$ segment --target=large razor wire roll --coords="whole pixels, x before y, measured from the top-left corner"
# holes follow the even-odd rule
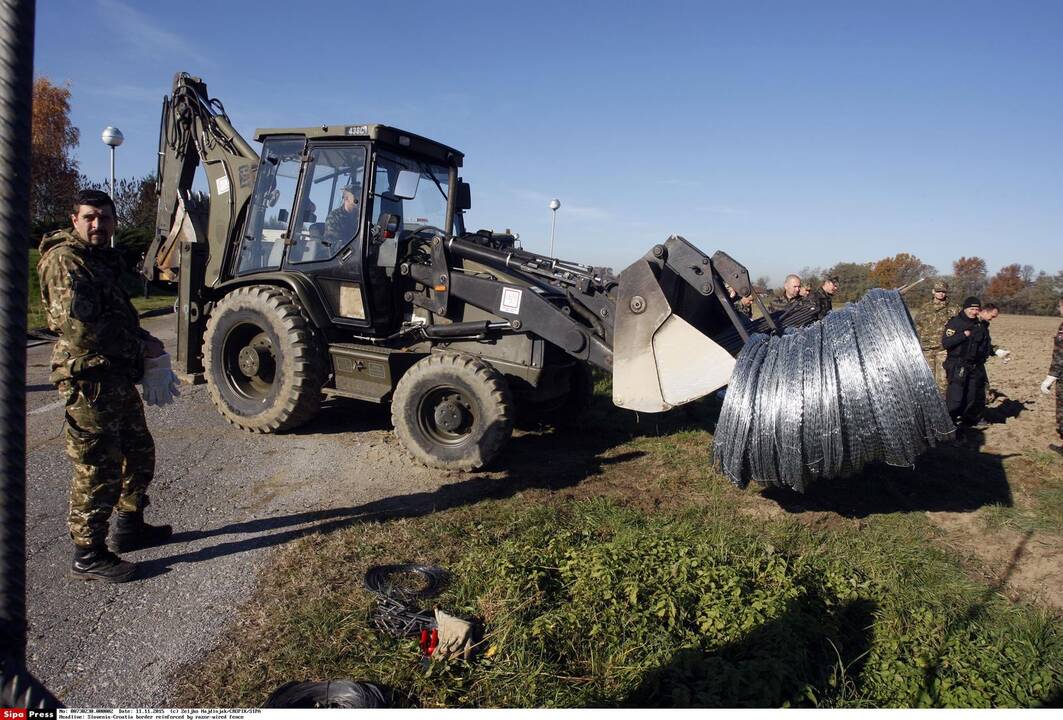
[[[788,328],[782,336],[753,335],[739,354],[716,430],[714,445],[715,463],[727,478],[741,488],[753,480],[764,485],[788,487],[802,493],[816,479],[843,477],[857,473],[869,463],[879,461],[890,465],[912,467],[921,452],[953,437],[954,427],[924,357],[910,316],[898,291],[873,288],[860,301],[829,313],[824,319],[801,328]]]

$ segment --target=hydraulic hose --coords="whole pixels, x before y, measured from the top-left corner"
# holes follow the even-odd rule
[[[0,431],[0,654],[0,707],[39,708],[58,706],[58,701],[24,669],[26,637],[25,554],[25,390],[28,271],[31,123],[35,0],[0,0],[0,210],[5,234],[0,243],[0,275],[5,281],[0,289],[0,336],[8,341],[0,344],[0,412],[3,416]]]

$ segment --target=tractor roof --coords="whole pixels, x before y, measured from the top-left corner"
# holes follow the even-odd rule
[[[452,164],[458,167],[462,167],[463,153],[457,150],[427,138],[382,124],[361,124],[357,125],[324,125],[306,128],[272,128],[256,130],[255,139],[260,142],[271,136],[301,136],[313,140],[323,139],[344,140],[370,140],[393,148],[399,151],[411,151],[447,165]]]

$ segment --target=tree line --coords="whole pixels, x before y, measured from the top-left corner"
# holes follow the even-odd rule
[[[830,268],[806,267],[799,274],[803,282],[817,288],[825,277],[838,276],[840,287],[835,296],[836,304],[859,300],[871,287],[899,288],[922,279],[920,283],[907,292],[908,301],[913,304],[912,298],[929,298],[933,283],[941,279],[948,283],[950,300],[957,304],[967,296],[975,295],[985,302],[995,302],[1004,313],[1044,315],[1056,315],[1058,299],[1063,293],[1063,270],[1051,274],[1027,264],[1012,263],[1001,268],[991,277],[984,259],[976,256],[959,258],[952,263],[951,273],[939,273],[936,268],[907,253],[900,253],[894,256],[867,263],[840,262]]]

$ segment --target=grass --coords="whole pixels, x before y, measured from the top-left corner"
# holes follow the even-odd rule
[[[707,461],[711,436],[698,428],[711,406],[657,420],[614,412],[600,396],[588,424],[596,427],[595,439],[571,440],[572,449],[595,441],[589,470],[572,486],[520,485],[512,497],[480,500],[423,516],[355,523],[328,533],[307,535],[278,552],[257,593],[213,653],[178,678],[176,702],[185,706],[261,706],[272,689],[288,681],[351,678],[385,684],[399,706],[437,707],[792,706],[837,707],[1029,707],[1059,701],[1063,683],[1063,636],[1058,615],[1039,607],[1008,603],[999,587],[974,580],[954,555],[934,545],[935,531],[922,512],[890,512],[864,517],[825,513],[826,525],[783,511],[754,492],[740,492],[719,477]],[[374,603],[360,582],[368,566],[400,562],[437,563],[453,571],[453,581],[436,602],[449,610],[482,619],[486,633],[474,662],[420,664],[415,641],[381,636],[370,621]],[[552,450],[565,454],[565,439],[549,438]],[[526,459],[538,471],[541,456]],[[1051,502],[1036,513],[1056,511]],[[534,435],[524,444],[538,449]],[[525,461],[515,448],[513,463]]]
[[[29,249],[29,282],[27,316],[27,326],[30,330],[47,328],[47,320],[46,313],[41,301],[40,284],[36,268],[41,255],[37,249]],[[139,312],[172,307],[177,295],[171,291],[152,288],[151,297],[144,299],[142,285],[137,278],[130,275],[123,278],[123,283],[132,300],[133,305]]]
[[[1042,451],[1031,451],[1026,453],[1023,459],[1026,463],[1028,474],[1035,476],[1038,480],[1031,484],[1029,495],[1024,502],[1012,505],[994,505],[987,508],[982,515],[989,529],[1005,528],[1023,532],[1035,531],[1063,534],[1063,463],[1054,452]]]

